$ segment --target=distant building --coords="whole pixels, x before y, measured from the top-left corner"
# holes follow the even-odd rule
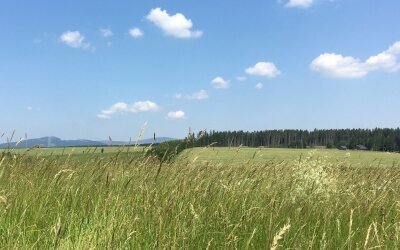
[[[366,146],[362,145],[356,145],[356,149],[359,150],[368,150],[368,148]]]

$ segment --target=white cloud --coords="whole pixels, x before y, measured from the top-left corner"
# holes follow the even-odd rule
[[[339,54],[329,53],[322,54],[313,60],[310,66],[311,70],[319,74],[330,77],[337,78],[362,78],[372,71],[377,70],[386,70],[384,71],[392,72],[400,70],[400,65],[397,59],[400,52],[400,42],[396,42],[386,50],[376,55],[371,56],[363,62],[360,59],[349,56],[344,56]]]
[[[225,89],[229,87],[230,80],[226,80],[221,77],[217,77],[215,78],[211,81],[211,84],[215,87],[213,88],[220,89]]]
[[[378,55],[369,57],[366,61],[366,66],[370,67],[371,71],[373,69],[379,69],[381,68],[390,71],[397,70],[395,69],[399,66],[397,63],[397,59],[396,55],[387,52],[383,52],[379,54]]]
[[[172,111],[167,114],[167,118],[172,119],[184,119],[186,118],[185,113],[184,111],[180,110],[176,111]]]
[[[146,19],[150,21],[160,28],[168,35],[178,38],[196,38],[202,36],[203,32],[198,30],[192,30],[193,24],[191,20],[186,18],[183,14],[179,13],[173,15],[169,15],[166,10],[162,10],[161,8],[152,9],[146,17]]]
[[[198,92],[196,92],[186,97],[189,99],[193,99],[200,100],[207,99],[209,97],[207,92],[205,90],[201,90]]]
[[[180,93],[173,96],[177,99],[197,100],[203,100],[208,98],[209,97],[207,92],[204,90],[200,90],[200,91],[190,94],[180,94]]]
[[[111,119],[111,116],[109,115],[103,114],[101,113],[97,115],[98,118],[103,119]]]
[[[113,36],[113,31],[112,33],[111,29],[107,28],[102,28],[101,30],[100,28],[100,32],[103,37],[107,38]]]
[[[60,37],[60,41],[69,46],[73,48],[86,48],[90,47],[90,44],[86,42],[85,41],[85,37],[78,31],[65,31]]]
[[[259,90],[263,88],[263,84],[259,82],[259,84],[258,82],[255,86],[255,88]]]
[[[138,28],[133,28],[129,30],[129,33],[132,37],[137,38],[141,37],[145,34]]]
[[[400,41],[395,42],[392,46],[389,47],[388,52],[389,53],[396,55],[400,54]]]
[[[134,103],[131,107],[132,112],[140,112],[153,111],[157,111],[159,108],[157,104],[153,102],[149,101],[141,101]]]
[[[159,108],[157,104],[153,102],[149,101],[140,101],[132,104],[126,104],[128,103],[120,102],[116,103],[109,108],[105,110],[102,110],[97,116],[98,118],[105,119],[110,119],[112,115],[116,114],[117,113],[133,113],[144,112],[155,111],[159,110]]]
[[[277,76],[282,73],[277,69],[277,68],[274,63],[270,62],[258,62],[252,67],[247,68],[245,71],[247,74],[252,75],[261,76],[271,78],[273,78]]]
[[[351,57],[347,56],[347,57],[341,55],[329,53],[326,53],[321,55],[314,59],[310,66],[313,71],[322,75],[330,77],[345,78],[360,78],[365,76],[369,72],[365,68],[362,62],[358,59]]]
[[[289,0],[286,4],[285,6],[288,7],[307,8],[308,8],[312,6],[313,2],[313,0]]]
[[[240,76],[236,77],[237,80],[242,82],[245,81],[246,81],[246,77],[242,76]]]
[[[33,107],[29,106],[27,108],[28,111],[32,111],[33,109]]]

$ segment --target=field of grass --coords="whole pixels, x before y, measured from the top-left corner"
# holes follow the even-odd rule
[[[0,149],[0,156],[2,153],[6,154],[9,152],[16,155],[23,156],[32,156],[37,158],[56,159],[60,161],[67,158],[72,161],[84,162],[101,159],[112,159],[116,157],[121,161],[126,160],[130,161],[133,156],[139,156],[143,154],[145,147],[137,146],[110,146],[108,147],[76,147],[54,148],[32,148],[28,149],[22,148],[7,150],[9,149]]]
[[[102,158],[96,153],[86,153],[84,158],[59,154],[47,155],[39,151],[0,156],[0,249],[41,249],[45,248],[76,249],[235,249],[400,249],[400,154],[328,150],[309,150],[229,148],[199,148],[185,151],[173,161],[162,163],[139,152],[108,152]]]
[[[196,159],[196,161],[205,163],[210,162],[228,164],[240,164],[247,163],[251,164],[256,163],[281,162],[290,163],[305,157],[312,152],[317,157],[326,157],[329,162],[334,163],[345,161],[345,162],[354,166],[366,167],[369,166],[373,167],[384,166],[400,166],[400,154],[396,153],[382,152],[349,150],[345,151],[334,149],[306,149],[266,148],[220,148],[216,147],[214,148],[195,148],[187,151],[181,156],[182,161],[186,158],[192,160]]]
[[[0,154],[3,152],[7,152],[11,151],[12,153],[19,154],[28,154],[37,156],[37,155],[41,156],[60,155],[71,155],[94,154],[98,154],[102,153],[106,154],[122,152],[142,151],[144,147],[136,146],[109,146],[105,147],[76,147],[54,148],[33,148],[25,149],[27,148],[5,149],[0,149]]]

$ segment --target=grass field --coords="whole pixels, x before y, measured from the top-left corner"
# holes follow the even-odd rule
[[[260,148],[256,149],[252,148],[195,148],[183,153],[181,159],[187,158],[193,161],[196,157],[196,161],[203,162],[203,163],[210,162],[228,164],[240,164],[247,163],[251,164],[256,163],[281,162],[291,163],[292,162],[306,156],[312,152],[314,153],[315,157],[326,157],[329,162],[334,163],[346,161],[345,162],[354,166],[366,167],[369,166],[373,167],[384,166],[400,166],[400,154],[398,153],[377,152],[369,151],[354,151],[352,150],[344,151],[333,149],[288,149],[284,148],[280,149],[274,148]]]
[[[131,152],[136,151],[134,152],[142,151],[144,147],[136,146],[108,146],[106,147],[76,147],[54,148],[33,148],[27,149],[23,148],[9,149],[11,150],[5,149],[0,149],[0,153],[5,152],[11,151],[12,153],[19,154],[28,154],[37,156],[64,155],[68,155],[95,154],[106,153],[104,154],[123,152]]]
[[[398,249],[400,245],[400,181],[399,154],[328,150],[312,150],[225,148],[192,149],[184,152],[172,162],[162,163],[141,153],[143,148],[126,152],[126,148],[102,154],[93,153],[92,149],[85,153],[81,147],[70,155],[57,149],[52,152],[41,149],[26,153],[21,151],[9,156],[0,154],[0,249],[41,249],[45,248],[74,249],[182,249],[369,249]]]
[[[224,148],[214,147],[212,148],[195,148],[188,150],[180,156],[180,160],[184,161],[187,160],[200,162],[204,163],[209,162],[228,164],[258,163],[275,162],[289,162],[300,159],[302,157],[307,155],[311,152],[315,152],[316,156],[327,157],[332,163],[339,162],[344,160],[351,165],[364,167],[369,166],[400,166],[400,153],[365,151],[358,151],[352,150],[344,151],[333,149],[297,149],[275,148]],[[58,156],[62,155],[66,156],[70,155],[91,157],[97,154],[103,154],[111,156],[117,153],[134,153],[132,152],[140,153],[144,151],[145,147],[137,146],[113,146],[111,147],[77,147],[55,148],[16,149],[10,151],[16,154],[28,154],[34,156]],[[0,153],[9,151],[6,149],[0,149]]]

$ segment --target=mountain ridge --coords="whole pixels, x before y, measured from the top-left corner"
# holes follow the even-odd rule
[[[18,142],[12,142],[4,143],[0,144],[0,148],[4,149],[5,148],[21,148],[42,147],[46,148],[65,147],[74,147],[97,146],[112,146],[135,145],[136,141],[129,142],[123,141],[114,141],[110,140],[106,141],[106,140],[99,141],[83,139],[69,140],[63,140],[57,137],[53,136],[47,136],[45,137],[37,138],[22,140]],[[156,143],[160,143],[168,141],[175,140],[174,138],[164,137],[157,137],[155,141],[151,138],[141,140],[137,143],[138,145]]]

